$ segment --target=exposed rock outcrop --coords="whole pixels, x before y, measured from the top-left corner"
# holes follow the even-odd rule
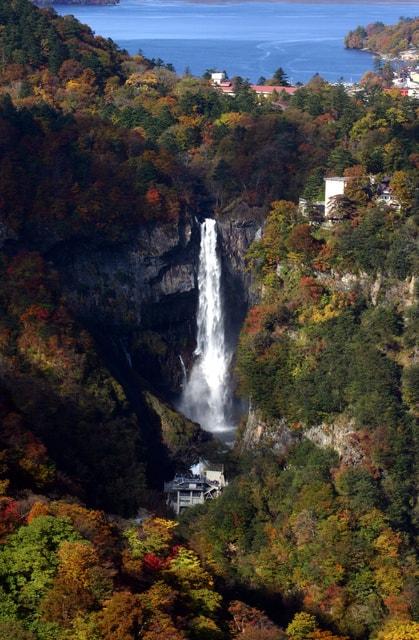
[[[272,449],[282,455],[286,455],[290,448],[304,436],[321,448],[331,448],[337,452],[342,463],[347,466],[353,466],[363,463],[366,459],[363,433],[356,429],[354,420],[342,415],[337,417],[333,423],[323,423],[308,428],[303,431],[292,430],[285,419],[273,420],[266,420],[258,409],[250,407],[246,423],[240,436],[239,445],[240,450],[248,450],[259,446]]]
[[[243,431],[240,436],[239,447],[242,450],[248,450],[258,446],[266,447],[274,450],[281,455],[286,455],[291,446],[297,442],[301,436],[299,432],[290,429],[285,419],[273,421],[266,420],[262,415],[260,411],[250,406],[246,423]]]
[[[342,463],[348,466],[353,466],[361,463],[365,461],[365,453],[362,447],[362,443],[361,432],[357,431],[355,425],[355,421],[342,414],[330,423],[322,423],[305,430],[304,435],[314,443],[322,448],[333,448],[339,455]]]
[[[211,438],[209,433],[202,431],[198,424],[186,418],[160,399],[149,392],[145,392],[145,397],[146,403],[158,418],[160,423],[160,429],[164,443],[178,462],[187,462],[194,458],[198,459],[200,454],[202,454],[202,448]]]
[[[333,270],[329,272],[316,272],[317,279],[333,290],[342,292],[359,291],[375,306],[381,302],[394,305],[400,308],[407,308],[413,304],[415,300],[415,292],[416,280],[415,276],[409,277],[403,280],[386,277],[379,272],[374,276],[365,272],[356,273],[341,273]]]
[[[261,231],[266,211],[260,207],[251,207],[242,201],[233,203],[229,208],[224,210],[217,220],[220,234],[224,288],[224,293],[226,301],[225,307],[227,311],[227,334],[234,346],[248,307],[254,303],[257,295],[252,282],[251,273],[246,269],[245,256],[250,246]]]
[[[121,351],[131,367],[158,389],[165,392],[174,392],[178,389],[181,378],[180,353],[186,361],[194,346],[195,321],[197,301],[197,270],[199,250],[199,229],[191,216],[176,222],[162,224],[152,223],[141,226],[130,242],[110,245],[90,243],[86,241],[66,243],[50,250],[49,256],[60,271],[67,300],[74,313],[86,323],[94,334],[96,330],[108,334],[115,344],[120,344]]]

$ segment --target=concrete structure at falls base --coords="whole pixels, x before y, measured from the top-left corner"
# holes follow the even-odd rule
[[[166,504],[172,508],[174,512],[178,515],[185,509],[199,504],[203,504],[206,500],[211,500],[216,498],[220,495],[227,484],[224,474],[224,466],[221,464],[214,464],[204,461],[200,461],[198,474],[191,473],[182,475],[176,475],[173,480],[164,484],[164,492],[166,495]]]

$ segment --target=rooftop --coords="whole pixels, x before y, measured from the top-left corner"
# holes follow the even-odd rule
[[[256,85],[252,84],[251,87],[256,93],[271,93],[275,92],[279,93],[284,92],[290,95],[292,95],[297,91],[296,87],[283,86],[269,85]]]
[[[224,472],[224,465],[221,463],[205,463],[206,466],[205,467],[206,470],[213,471]]]
[[[211,486],[211,483],[204,478],[197,476],[176,476],[173,480],[164,484],[164,488],[165,492],[172,490],[195,490],[204,491]]]

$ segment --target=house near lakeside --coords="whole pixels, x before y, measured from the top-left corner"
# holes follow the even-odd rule
[[[404,61],[411,62],[415,62],[419,61],[419,49],[412,46],[412,47],[399,53],[399,58]]]
[[[401,95],[413,98],[419,98],[419,67],[402,67],[397,73],[392,82],[392,87],[385,89],[386,92],[390,92],[396,88]]]
[[[227,484],[224,474],[224,464],[211,463],[204,460],[200,460],[199,464],[192,468],[190,473],[176,475],[173,480],[164,484],[164,492],[166,496],[166,504],[178,515],[187,508],[200,504],[204,504],[208,500],[216,499],[220,495]]]
[[[219,85],[225,81],[226,79],[226,73],[224,72],[215,72],[211,73],[211,79],[213,83],[214,84]]]
[[[285,94],[288,95],[292,95],[297,91],[298,87],[289,86],[267,85],[261,85],[251,84],[250,89],[254,91],[259,96],[265,98],[278,94],[278,97]],[[233,82],[227,78],[225,72],[213,72],[211,75],[211,81],[214,87],[218,88],[223,93],[231,96],[235,96],[235,92]]]
[[[258,95],[263,97],[267,97],[271,96],[275,93],[279,95],[283,93],[287,95],[293,95],[297,91],[297,87],[289,86],[267,85],[259,85],[251,84],[250,86],[253,91]]]

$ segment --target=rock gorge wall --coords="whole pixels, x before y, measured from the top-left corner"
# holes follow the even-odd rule
[[[177,222],[143,225],[128,243],[96,246],[88,243],[72,244],[51,252],[51,256],[62,274],[66,296],[73,310],[91,329],[93,333],[99,332],[103,340],[113,341],[114,347],[132,368],[161,393],[170,394],[178,390],[182,376],[179,355],[186,357],[192,353],[194,342],[197,295],[197,269],[199,250],[199,232],[197,224],[190,215]]]
[[[67,300],[74,313],[87,325],[106,351],[111,351],[111,359],[120,361],[120,366],[131,368],[155,391],[168,401],[174,400],[181,389],[183,377],[180,355],[189,370],[195,348],[198,289],[197,280],[200,242],[199,221],[191,214],[185,213],[179,221],[162,224],[154,223],[141,226],[134,237],[127,243],[98,244],[86,240],[55,245],[46,253],[60,271]],[[263,211],[238,204],[218,218],[219,244],[222,259],[226,328],[230,346],[234,349],[243,320],[254,295],[250,275],[245,268],[245,254],[262,225]]]
[[[276,420],[267,420],[258,409],[250,406],[247,419],[239,438],[238,447],[241,451],[252,449],[259,446],[272,449],[281,455],[286,456],[290,448],[304,436],[320,447],[334,449],[338,454],[342,463],[349,466],[361,463],[366,459],[365,448],[368,443],[368,434],[357,430],[354,419],[344,415],[337,416],[333,422],[325,422],[304,430],[291,429],[286,419]]]
[[[144,464],[149,486],[160,490],[162,480],[173,475],[175,463],[188,465],[199,456],[210,439],[196,424],[175,411],[170,404],[171,395],[179,388],[182,375],[179,353],[191,353],[194,348],[197,298],[197,271],[199,251],[199,227],[193,216],[185,212],[178,222],[140,225],[130,239],[110,241],[93,233],[63,238],[56,233],[19,236],[3,224],[0,228],[0,248],[10,257],[31,252],[42,255],[46,265],[59,273],[59,295],[77,322],[80,331],[86,328],[93,339],[87,347],[88,354],[75,342],[74,348],[89,365],[81,364],[76,373],[77,360],[62,363],[69,379],[78,378],[71,389],[72,399],[70,404],[53,376],[42,378],[45,397],[53,398],[61,413],[74,404],[72,432],[69,428],[60,439],[53,435],[59,431],[61,423],[68,423],[62,418],[45,431],[42,426],[42,414],[48,410],[42,396],[31,383],[31,372],[22,374],[34,431],[40,433],[58,467],[71,476],[73,464],[65,452],[72,449],[79,430],[87,429],[83,440],[87,441],[92,431],[89,420],[94,410],[94,400],[90,403],[89,393],[102,398],[103,416],[96,414],[92,421],[100,425],[102,420],[110,420],[110,434],[122,443],[125,434],[115,433],[125,428],[124,418],[129,415],[132,439],[138,433],[142,448],[134,452],[137,464]],[[116,402],[112,405],[112,386],[118,389]],[[0,379],[7,376],[7,370],[1,366]],[[96,388],[92,381],[99,369]],[[133,439],[125,446],[134,448]],[[92,465],[92,475],[97,471]],[[104,385],[104,378],[111,387]],[[86,390],[86,399],[81,397]]]
[[[247,310],[257,300],[257,292],[254,286],[250,272],[246,268],[245,256],[251,244],[261,231],[266,212],[263,207],[250,207],[244,202],[236,202],[224,210],[218,218],[218,222],[223,272],[227,338],[231,347],[235,348],[239,332]]]
[[[210,445],[209,438],[198,426],[175,411],[173,405],[182,387],[183,377],[180,355],[189,369],[195,347],[198,294],[197,280],[200,242],[199,222],[191,212],[184,211],[178,221],[142,224],[128,240],[108,240],[87,234],[64,238],[57,233],[19,237],[4,225],[0,229],[0,243],[5,253],[11,255],[27,250],[39,252],[60,273],[60,289],[72,314],[93,336],[100,359],[112,376],[121,386],[131,408],[137,415],[139,428],[148,452],[147,474],[152,486],[159,488],[163,477],[173,474],[173,462],[189,464]],[[218,219],[220,249],[222,256],[227,324],[231,343],[235,343],[252,294],[250,278],[245,269],[245,253],[261,225],[251,210],[237,206],[228,215]]]
[[[237,446],[239,451],[251,450],[258,447],[271,448],[285,456],[293,444],[305,437],[321,448],[332,448],[339,456],[340,460],[344,465],[354,466],[367,461],[372,438],[368,430],[357,427],[354,418],[344,413],[337,415],[333,419],[314,425],[302,425],[297,429],[292,429],[285,418],[274,420],[266,419],[262,412],[250,402],[247,418],[238,433]],[[390,278],[381,273],[374,276],[366,273],[340,273],[333,271],[327,273],[317,272],[318,279],[328,285],[332,290],[341,292],[360,291],[373,308],[379,305],[397,307],[404,315],[415,302],[417,294],[417,278],[414,276],[401,280]],[[408,362],[410,366],[419,362],[419,351],[417,347],[411,350]],[[252,290],[250,300],[258,294]]]

